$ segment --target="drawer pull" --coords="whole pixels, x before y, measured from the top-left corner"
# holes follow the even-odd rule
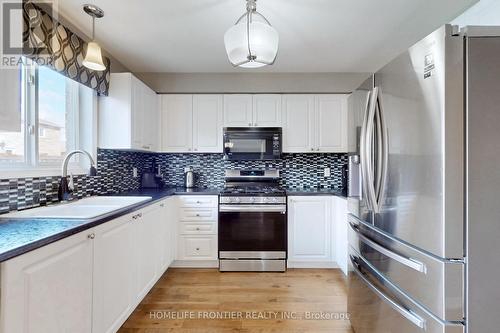
[[[195,229],[198,231],[201,229],[198,227]]]
[[[387,249],[366,237],[359,232],[359,227],[351,222],[349,222],[352,229],[357,233],[359,238],[365,243],[374,249],[386,256],[402,264],[419,272],[426,274],[427,270],[425,264],[419,261],[409,258],[403,256]]]
[[[352,255],[350,259],[353,265],[354,271],[359,277],[366,285],[368,287],[387,304],[396,311],[419,328],[424,329],[425,327],[425,320],[416,314],[414,312],[393,300],[369,281],[367,277],[359,270],[357,261]]]
[[[200,249],[201,248],[196,248],[196,251],[199,251]]]
[[[90,239],[94,239],[95,238],[95,234],[93,233],[89,234],[87,237]]]
[[[196,217],[200,217],[200,214],[196,214]]]
[[[200,204],[202,202],[198,200],[198,201],[195,202],[198,204]]]

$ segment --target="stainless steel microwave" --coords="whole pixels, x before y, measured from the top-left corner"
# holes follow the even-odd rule
[[[251,127],[247,128],[241,127],[225,127],[223,136],[224,148],[224,159],[231,160],[272,160],[281,159],[282,145],[282,129],[275,127],[271,128],[257,127]]]

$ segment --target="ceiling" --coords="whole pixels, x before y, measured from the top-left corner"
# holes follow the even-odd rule
[[[66,0],[58,2],[60,13],[90,36],[91,19],[81,9],[83,4],[90,1],[104,9],[105,17],[96,21],[96,35],[98,42],[118,60],[134,72],[249,72],[374,72],[403,50],[441,25],[452,20],[478,0],[435,0],[431,1],[405,0],[258,0],[257,8],[279,32],[280,42],[278,57],[274,65],[254,70],[234,68],[228,63],[222,38],[225,32],[245,10],[245,0]]]

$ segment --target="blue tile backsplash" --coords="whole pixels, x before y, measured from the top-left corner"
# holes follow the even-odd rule
[[[182,186],[184,167],[191,166],[197,175],[196,187],[222,187],[224,183],[224,170],[240,168],[276,168],[281,171],[282,185],[290,189],[311,188],[321,188],[342,189],[341,172],[342,168],[347,162],[347,154],[283,154],[282,160],[270,161],[225,161],[222,154],[180,154],[140,152],[99,149],[97,161],[97,176],[93,177],[85,176],[75,176],[75,192],[78,198],[99,194],[109,194],[140,188],[140,175],[150,167],[154,159],[160,167],[165,184],[172,186]],[[57,193],[60,176],[0,179],[0,213],[47,205],[58,201]],[[331,177],[325,178],[322,173],[325,167],[331,168]],[[133,178],[133,167],[138,169],[139,177]]]

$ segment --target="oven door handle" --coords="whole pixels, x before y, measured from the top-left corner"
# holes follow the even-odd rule
[[[284,214],[286,213],[286,205],[219,205],[219,212],[274,212],[278,212]]]

